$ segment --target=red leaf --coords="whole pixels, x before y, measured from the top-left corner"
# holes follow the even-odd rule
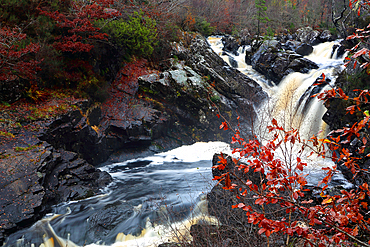
[[[229,129],[228,126],[226,122],[222,122],[221,126],[220,124],[220,129],[228,130]]]
[[[265,231],[266,233],[266,229],[262,228],[258,231],[258,235],[259,233],[260,235],[264,233]]]

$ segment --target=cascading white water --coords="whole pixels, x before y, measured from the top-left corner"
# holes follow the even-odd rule
[[[273,139],[269,132],[267,126],[271,125],[272,119],[276,119],[279,125],[285,128],[285,130],[298,129],[301,138],[307,140],[314,135],[324,139],[328,131],[326,123],[321,120],[326,110],[322,102],[316,98],[312,98],[309,93],[313,86],[315,80],[323,74],[334,83],[336,78],[336,74],[344,69],[342,57],[336,58],[336,51],[332,57],[333,46],[338,43],[337,41],[324,43],[315,46],[313,52],[305,58],[315,62],[320,68],[314,69],[305,74],[297,72],[289,74],[277,85],[269,81],[250,66],[245,64],[245,48],[239,48],[238,57],[222,50],[223,45],[220,37],[210,37],[208,41],[214,51],[220,55],[231,66],[230,61],[235,60],[238,64],[237,69],[257,82],[269,96],[269,99],[262,103],[257,112],[258,117],[254,125],[254,134],[263,142]],[[295,155],[299,155],[301,159],[309,163],[304,172],[310,174],[307,178],[309,184],[315,185],[323,178],[324,174],[321,169],[325,167],[333,165],[332,161],[315,157],[308,157],[310,153],[303,153],[299,152],[299,146],[291,148],[289,156],[291,160],[295,160]],[[350,187],[341,174],[337,174],[334,178],[337,182]],[[282,158],[287,155],[286,150],[277,150],[276,154]],[[326,90],[329,86],[326,86],[320,90]]]

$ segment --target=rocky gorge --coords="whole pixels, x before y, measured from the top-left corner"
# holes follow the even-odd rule
[[[101,104],[94,104],[88,101],[80,101],[75,109],[42,124],[43,128],[37,131],[13,132],[14,139],[0,148],[0,165],[2,169],[0,186],[0,246],[9,234],[31,224],[49,212],[52,205],[63,202],[81,199],[98,194],[100,189],[110,183],[111,177],[105,172],[101,172],[97,167],[104,162],[116,162],[159,152],[198,141],[222,141],[229,142],[231,135],[229,131],[221,131],[219,126],[222,121],[231,122],[231,127],[235,127],[239,116],[239,127],[245,137],[251,136],[251,127],[256,117],[256,108],[268,97],[259,84],[226,63],[211,49],[203,36],[192,36],[189,42],[177,43],[173,44],[171,64],[165,71],[154,71],[140,77],[129,85],[121,85],[119,79],[127,75],[118,72],[116,80],[112,84],[109,100]],[[250,48],[245,59],[256,70],[263,74],[275,84],[279,83],[283,77],[294,71],[304,73],[318,66],[302,56],[309,54],[314,44],[335,39],[327,31],[321,32],[307,29],[303,29],[292,36],[287,35],[271,40],[253,40],[247,37],[242,38]],[[230,37],[224,39],[226,50],[236,53],[241,44],[235,39]]]

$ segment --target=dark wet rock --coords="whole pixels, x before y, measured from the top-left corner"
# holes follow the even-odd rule
[[[229,61],[230,65],[234,68],[238,68],[238,63],[233,57],[229,56]]]
[[[288,69],[290,69],[296,72],[307,73],[312,69],[317,69],[318,67],[318,65],[310,60],[305,58],[298,58],[296,59],[295,59],[289,64]]]
[[[295,51],[297,47],[301,44],[302,44],[301,42],[293,40],[288,40],[286,43],[282,44],[284,49],[288,50]]]
[[[303,113],[304,115],[309,107],[310,103],[314,98],[313,96],[321,92],[324,88],[326,86],[332,81],[326,77],[324,82],[323,79],[322,75],[316,79],[312,84],[310,87],[308,87],[304,94],[303,93],[298,101],[297,106],[297,107],[301,108],[302,115]],[[298,110],[297,108],[296,111]]]
[[[333,48],[331,56],[333,59],[342,58],[346,51],[346,48],[344,46],[340,45],[334,45]]]
[[[39,138],[50,143],[56,148],[60,148],[82,154],[87,161],[93,164],[101,163],[104,157],[100,157],[99,146],[94,145],[99,142],[100,136],[98,132],[91,127],[94,125],[90,125],[88,119],[92,119],[96,126],[96,121],[102,117],[99,116],[100,110],[96,109],[99,108],[94,106],[95,110],[91,111],[92,115],[87,117],[84,115],[81,109],[73,111],[59,117],[48,125],[46,130],[40,134]]]
[[[350,128],[357,122],[361,121],[363,117],[356,114],[347,114],[346,108],[355,103],[337,98],[332,98],[324,102],[327,110],[323,117],[323,121],[325,121],[329,126],[330,130],[335,130],[345,128]],[[361,169],[368,170],[370,163],[370,159],[366,157],[367,152],[363,154],[359,154],[358,150],[359,150],[361,146],[365,145],[367,151],[370,147],[369,143],[364,144],[361,140],[367,136],[370,130],[369,126],[365,126],[358,134],[358,136],[353,135],[346,144],[342,144],[341,148],[347,149],[350,153],[355,154],[357,159],[356,163]],[[370,177],[368,173],[364,172],[359,172],[356,176],[341,162],[337,162],[337,168],[341,171],[345,178],[356,186],[359,186],[370,181]],[[361,108],[363,111],[370,110],[369,106],[363,105]],[[342,133],[333,133],[334,138]],[[339,156],[339,153],[336,154]]]
[[[262,55],[266,54],[267,53],[277,53],[281,46],[280,42],[279,42],[276,40],[266,40],[259,46],[258,50],[254,53],[252,58],[251,59],[251,64],[254,68],[255,67]]]
[[[349,100],[345,100],[337,98],[330,98],[324,103],[327,110],[322,119],[328,124],[330,130],[336,130],[346,128],[351,128],[355,123],[359,123],[365,116],[361,113],[350,114],[346,109],[350,106],[357,104],[349,98]],[[354,66],[356,60],[352,58],[344,70],[340,73],[335,82],[335,86],[342,89],[346,95],[350,98],[358,97],[359,92],[352,90],[361,89],[370,89],[369,78],[364,69],[359,66]],[[360,140],[366,139],[370,130],[368,124],[356,135],[352,135],[350,139],[348,139],[348,143],[342,144],[341,148],[344,148],[357,157],[356,163],[360,168],[365,170],[369,168],[369,159],[366,155],[370,147],[369,142],[364,143]],[[354,177],[353,173],[341,162],[337,162],[338,169],[343,173],[344,177],[356,186],[362,185],[365,181],[367,184],[370,180],[369,174],[365,172],[360,172]],[[370,107],[367,103],[360,105],[361,112],[370,111]],[[365,145],[365,152],[362,154],[359,153],[360,147]],[[343,133],[332,133],[334,138]],[[346,140],[342,136],[341,141]],[[343,42],[340,47],[344,47]]]
[[[311,50],[312,46],[300,44],[291,41],[291,50],[284,50],[284,46],[280,42],[276,40],[271,41],[265,41],[253,55],[251,58],[251,64],[254,69],[263,74],[269,79],[277,84],[287,75],[292,72],[296,72],[307,73],[309,70],[319,68],[314,62],[302,57],[299,53],[293,52],[301,46],[301,53],[307,53]],[[285,48],[287,45],[285,43]]]
[[[112,244],[114,243],[119,232],[124,230],[119,228],[120,224],[126,221],[135,214],[133,206],[126,202],[118,201],[107,205],[90,216],[88,218],[87,228],[80,239],[75,243],[83,245],[85,241],[90,242],[96,242],[104,238],[107,242],[104,244]],[[141,232],[143,226],[139,225],[131,226],[130,233],[135,235]]]
[[[38,141],[36,138],[30,138],[27,142],[22,138],[2,148],[1,152],[0,167],[0,244],[4,241],[6,236],[18,230],[29,226],[50,211],[52,206],[58,203],[86,198],[97,194],[100,188],[105,186],[113,180],[108,173],[99,171],[94,167],[78,157],[76,153],[69,152],[61,150],[56,150],[47,143]]]
[[[319,40],[322,42],[328,42],[336,40],[337,36],[336,38],[334,34],[333,36],[329,30],[324,30],[324,32],[323,30],[319,36]]]
[[[211,101],[217,102],[217,104],[220,108],[232,113],[230,121],[236,116],[235,110],[241,111],[245,113],[239,113],[240,116],[245,118],[243,121],[247,129],[247,123],[251,121],[255,115],[253,105],[258,105],[261,101],[267,97],[260,86],[254,81],[237,70],[228,66],[217,54],[213,52],[203,37],[197,36],[191,43],[186,53],[182,55],[185,61],[185,64],[194,70],[197,74],[202,76],[203,78],[204,87],[209,89],[208,94],[210,97]],[[209,108],[213,104],[208,101],[208,110],[204,107],[202,110],[210,121],[208,122],[212,123],[218,120],[211,117],[213,113]]]
[[[97,165],[107,160],[110,155],[114,152],[126,148],[134,148],[140,146],[150,146],[152,140],[161,136],[166,132],[167,122],[166,118],[160,111],[139,103],[132,107],[130,112],[131,118],[126,118],[123,111],[112,107],[112,109],[118,113],[107,119],[107,115],[102,116],[102,111],[101,106],[93,106],[92,110],[89,109],[85,114],[80,110],[76,110],[58,118],[49,125],[47,130],[40,134],[40,139],[47,141],[57,148],[61,148],[78,153],[91,164]]]
[[[234,37],[230,36],[223,36],[222,38],[222,42],[224,45],[223,50],[231,53],[237,56],[239,55],[238,50],[238,49],[240,45],[239,43]]]
[[[244,29],[239,32],[240,40],[240,44],[241,46],[250,45],[252,40],[252,37],[249,31],[247,30],[249,29]]]
[[[118,84],[116,90],[125,94],[119,97],[113,97],[103,104],[92,106],[86,109],[77,109],[54,120],[39,137],[56,147],[79,153],[86,160],[92,164],[97,165],[107,160],[112,153],[119,152],[133,153],[135,149],[146,150],[155,150],[154,145],[164,146],[162,150],[199,141],[229,140],[229,133],[219,129],[221,122],[215,111],[226,112],[230,122],[235,122],[240,114],[241,128],[249,132],[251,122],[256,115],[254,109],[267,95],[257,83],[235,69],[228,66],[218,55],[213,52],[204,38],[199,36],[192,40],[190,46],[186,48],[180,45],[174,44],[173,54],[181,60],[172,59],[170,69],[161,73],[155,73],[142,76],[128,90],[123,84]]]
[[[296,33],[297,37],[296,38],[297,40],[303,43],[306,43],[310,45],[316,45],[322,42],[319,40],[320,32],[316,30],[314,30],[310,27],[305,27],[297,30]]]
[[[312,53],[313,49],[313,47],[312,46],[305,43],[298,45],[296,49],[295,50],[296,53],[303,56],[306,56]]]

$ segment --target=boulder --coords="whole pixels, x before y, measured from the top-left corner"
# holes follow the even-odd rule
[[[332,34],[331,33],[329,30],[324,30],[324,32],[323,30],[319,36],[319,40],[322,42],[328,42],[336,40],[336,37]]]
[[[239,43],[234,37],[230,36],[223,36],[222,38],[222,42],[224,45],[223,50],[231,53],[237,56],[239,55],[238,50],[240,45],[239,44]]]
[[[244,29],[239,32],[240,40],[240,45],[243,46],[250,45],[252,40],[252,37],[248,29]]]
[[[209,78],[206,84],[212,84],[212,86],[218,93],[235,102],[237,102],[240,97],[248,99],[251,104],[258,105],[267,95],[257,83],[237,70],[228,66],[209,46],[204,38],[198,35],[195,39],[193,39],[186,55],[185,63],[201,76],[205,76]]]
[[[319,40],[320,32],[316,30],[314,30],[310,27],[303,27],[305,28],[301,28],[296,31],[296,39],[301,42],[304,43],[306,43],[310,45],[316,45],[322,42]]]
[[[304,73],[308,73],[311,69],[315,69],[319,68],[317,64],[308,59],[304,58],[298,58],[296,59],[295,59],[289,64],[288,69],[289,71],[289,69],[296,72]]]
[[[306,56],[312,53],[313,49],[314,48],[310,45],[305,43],[301,43],[303,44],[298,45],[295,50],[296,53],[303,56]]]
[[[347,49],[343,46],[339,44],[335,44],[333,47],[331,55],[331,58],[336,59],[343,57],[344,53],[345,55],[346,50]]]
[[[301,42],[293,40],[288,40],[286,43],[282,44],[284,49],[293,51],[295,52],[297,48],[300,44],[302,44]]]
[[[251,64],[253,68],[264,75],[269,79],[273,81],[275,84],[279,84],[282,79],[287,75],[292,72],[296,72],[307,73],[309,70],[319,68],[314,62],[302,57],[302,55],[297,53],[293,51],[299,48],[299,51],[304,54],[308,53],[312,48],[312,46],[300,43],[294,42],[290,42],[289,47],[290,45],[290,50],[283,50],[284,46],[280,42],[276,40],[268,40],[263,43],[256,52],[252,55],[251,59]]]

